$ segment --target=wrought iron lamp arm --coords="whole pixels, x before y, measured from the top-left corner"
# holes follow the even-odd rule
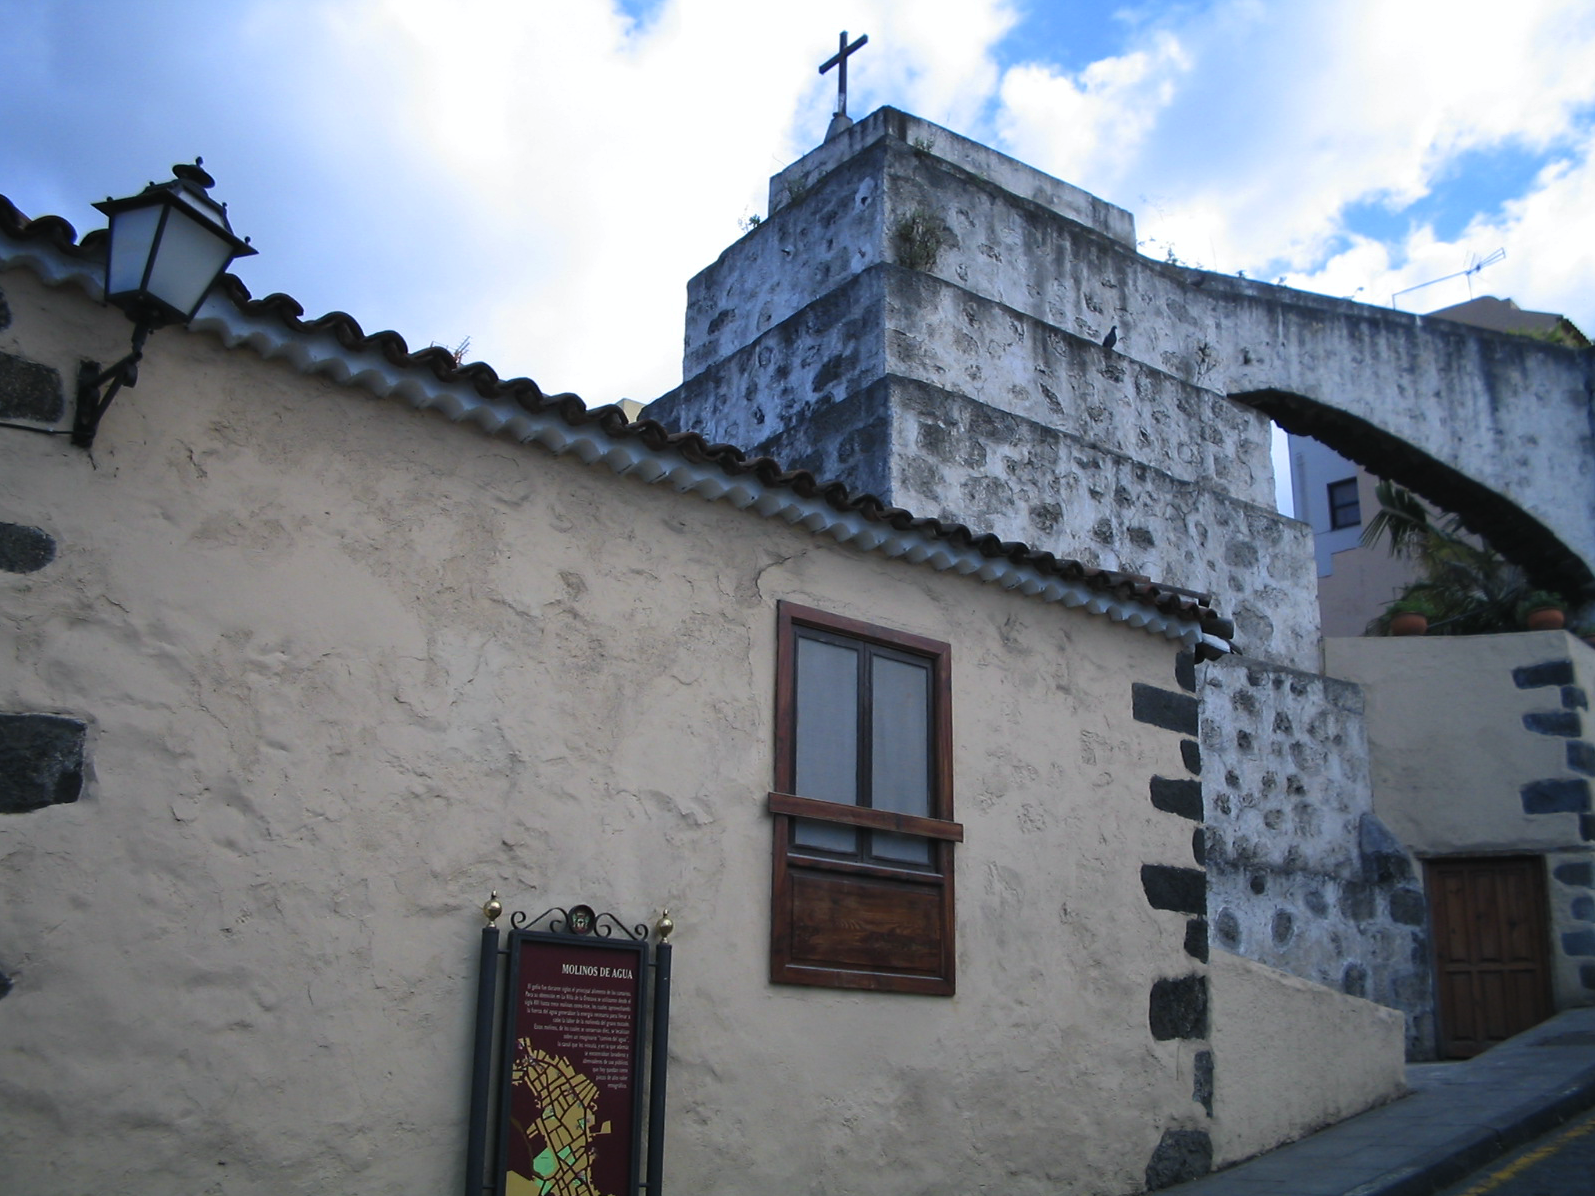
[[[97,374],[92,373],[95,364],[86,361],[80,366],[77,389],[74,423],[71,436],[73,445],[84,448],[91,448],[101,418],[122,387],[136,385],[138,364],[142,357],[143,347],[153,326],[149,321],[140,321],[135,325],[130,353]],[[99,391],[108,383],[109,387],[102,396]]]

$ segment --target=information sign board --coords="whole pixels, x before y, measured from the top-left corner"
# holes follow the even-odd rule
[[[647,963],[647,943],[515,930],[509,935],[510,985],[501,1063],[502,1084],[498,1187],[503,1196],[633,1196],[638,1187],[641,1128],[643,1033]]]

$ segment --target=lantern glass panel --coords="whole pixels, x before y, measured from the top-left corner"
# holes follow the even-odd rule
[[[150,275],[148,288],[151,295],[187,316],[192,314],[217,276],[232,257],[232,247],[227,239],[191,218],[184,210],[171,208],[158,246],[156,263]]]
[[[165,205],[158,205],[118,212],[112,220],[111,243],[107,288],[107,296],[119,295],[140,290],[144,283],[144,273]]]

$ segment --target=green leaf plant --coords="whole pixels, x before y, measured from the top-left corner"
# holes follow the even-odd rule
[[[1520,630],[1519,607],[1527,596],[1546,592],[1531,591],[1526,574],[1481,539],[1468,533],[1458,515],[1433,513],[1416,495],[1384,479],[1375,487],[1380,509],[1364,530],[1360,543],[1371,548],[1384,541],[1392,555],[1414,561],[1419,573],[1367,627],[1366,635],[1387,635],[1391,616],[1416,604],[1430,618],[1429,635],[1476,635]],[[1554,593],[1551,597],[1565,609],[1566,604]]]

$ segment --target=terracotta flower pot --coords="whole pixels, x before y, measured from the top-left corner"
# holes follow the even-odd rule
[[[1562,630],[1565,626],[1565,612],[1554,607],[1532,610],[1526,615],[1525,622],[1527,629],[1531,631]]]
[[[1428,623],[1427,615],[1416,612],[1401,612],[1392,616],[1389,623],[1389,633],[1393,636],[1409,636],[1426,634]]]

